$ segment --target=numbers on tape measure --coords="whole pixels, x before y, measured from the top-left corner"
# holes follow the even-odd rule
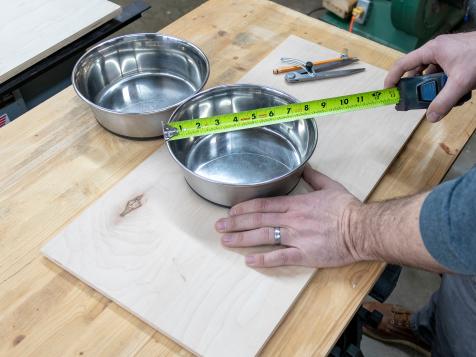
[[[208,133],[217,133],[240,129],[272,124],[282,122],[296,120],[300,118],[305,119],[341,112],[346,112],[354,110],[369,108],[396,103],[400,100],[400,94],[396,88],[380,90],[312,101],[259,109],[255,112],[249,111],[205,118],[180,121],[170,125],[176,128],[177,132],[172,134],[173,140],[189,137],[196,135],[204,135]],[[167,140],[172,139],[169,136]]]

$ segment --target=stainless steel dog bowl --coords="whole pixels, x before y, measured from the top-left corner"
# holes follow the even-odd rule
[[[72,75],[72,84],[78,95],[90,105],[98,122],[108,130],[119,135],[136,138],[150,138],[162,135],[162,123],[167,121],[175,108],[202,89],[209,77],[209,63],[205,55],[199,48],[188,42],[169,36],[157,34],[134,34],[115,38],[98,44],[83,55],[75,65]]]
[[[169,151],[184,171],[186,181],[196,193],[208,200],[221,205],[230,206],[253,198],[286,194],[290,192],[299,181],[305,164],[313,153],[317,143],[317,127],[314,120],[302,120],[280,124],[167,142]],[[259,86],[243,84],[217,87],[199,93],[176,109],[169,121],[175,121],[205,117],[297,102],[295,98],[276,90]]]

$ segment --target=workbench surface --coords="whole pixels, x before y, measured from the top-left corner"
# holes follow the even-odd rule
[[[123,354],[154,355],[174,354],[187,355],[187,351],[41,256],[40,247],[83,210],[162,145],[162,141],[129,141],[108,133],[97,124],[90,110],[69,87],[0,130],[0,153],[2,160],[0,175],[0,354],[10,355],[31,353],[53,355]],[[351,54],[382,68],[388,68],[402,54],[273,3],[261,0],[234,1],[228,0],[207,2],[161,31],[192,41],[205,51],[211,62],[211,75],[208,86],[235,82],[292,33],[337,51],[348,48]],[[293,308],[263,350],[263,355],[324,355],[328,353],[383,269],[382,263],[360,263],[342,268],[319,270]],[[476,127],[476,108],[472,101],[455,110],[438,125],[423,121],[371,196],[371,200],[380,200],[414,193],[431,187],[440,181]]]

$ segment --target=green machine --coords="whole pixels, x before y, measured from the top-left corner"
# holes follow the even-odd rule
[[[408,52],[420,46],[438,34],[449,32],[464,19],[467,5],[467,1],[461,1],[415,0],[359,0],[356,5],[363,10],[363,14],[356,19],[353,28],[353,32],[362,36],[396,49],[403,52]],[[321,18],[321,20],[347,30],[349,29],[350,18],[344,19],[328,10]]]

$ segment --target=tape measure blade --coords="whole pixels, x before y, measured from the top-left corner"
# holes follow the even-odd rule
[[[386,105],[397,104],[400,100],[400,94],[398,89],[396,87],[386,89],[304,102],[264,108],[260,108],[241,112],[214,116],[205,118],[201,118],[169,122],[164,127],[164,138],[167,140],[176,140],[198,136],[221,133],[294,121],[315,118],[335,114],[373,108]]]

